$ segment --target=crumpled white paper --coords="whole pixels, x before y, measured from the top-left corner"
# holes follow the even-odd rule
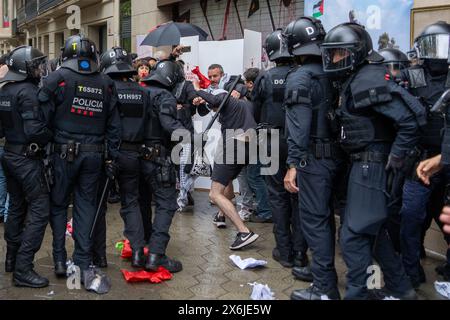
[[[67,277],[69,277],[74,273],[78,272],[79,268],[77,270],[77,267],[72,260],[68,260],[67,262],[66,260],[66,273]]]
[[[441,295],[448,299],[450,299],[450,282],[441,282],[435,281],[434,284],[435,290]]]
[[[265,285],[255,282],[253,283],[248,283],[248,285],[253,286],[253,288],[250,299],[254,300],[275,300],[274,294],[266,283]]]
[[[253,268],[257,267],[264,266],[267,264],[267,261],[263,260],[257,260],[253,258],[249,258],[242,260],[240,256],[234,255],[230,255],[230,257],[229,257],[239,268],[243,270],[249,268]]]

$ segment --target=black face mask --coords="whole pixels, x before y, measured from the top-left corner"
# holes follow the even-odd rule
[[[432,76],[438,76],[443,75],[448,73],[449,67],[448,62],[447,60],[437,59],[426,59],[424,62],[424,66],[429,70]]]

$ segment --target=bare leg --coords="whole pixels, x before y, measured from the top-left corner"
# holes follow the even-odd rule
[[[230,199],[228,198],[230,195],[230,189],[231,191],[231,198],[233,195],[232,182],[226,187],[221,184],[217,182],[213,181],[212,184],[210,194],[210,198],[219,208],[224,215],[229,218],[238,230],[240,232],[246,233],[251,232],[245,225],[239,216],[237,211]]]
[[[224,189],[224,193],[225,197],[231,201],[234,197],[234,191],[233,184],[231,181],[228,186]],[[222,211],[219,206],[219,216],[223,216],[225,215],[223,211]]]

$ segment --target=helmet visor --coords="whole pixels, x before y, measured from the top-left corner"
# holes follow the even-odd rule
[[[421,59],[449,59],[450,41],[450,34],[435,34],[433,35],[429,35],[418,38],[416,43],[418,51],[418,57]]]
[[[403,62],[387,62],[389,63],[385,63],[385,64],[389,70],[390,71],[401,71],[407,68],[408,68],[408,64]]]
[[[323,67],[325,72],[332,72],[345,70],[353,68],[353,53],[350,47],[339,47],[321,46],[322,53]]]

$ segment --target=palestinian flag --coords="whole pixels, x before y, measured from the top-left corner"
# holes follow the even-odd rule
[[[323,16],[324,12],[324,0],[319,0],[313,7],[313,17],[318,18],[322,16]]]

